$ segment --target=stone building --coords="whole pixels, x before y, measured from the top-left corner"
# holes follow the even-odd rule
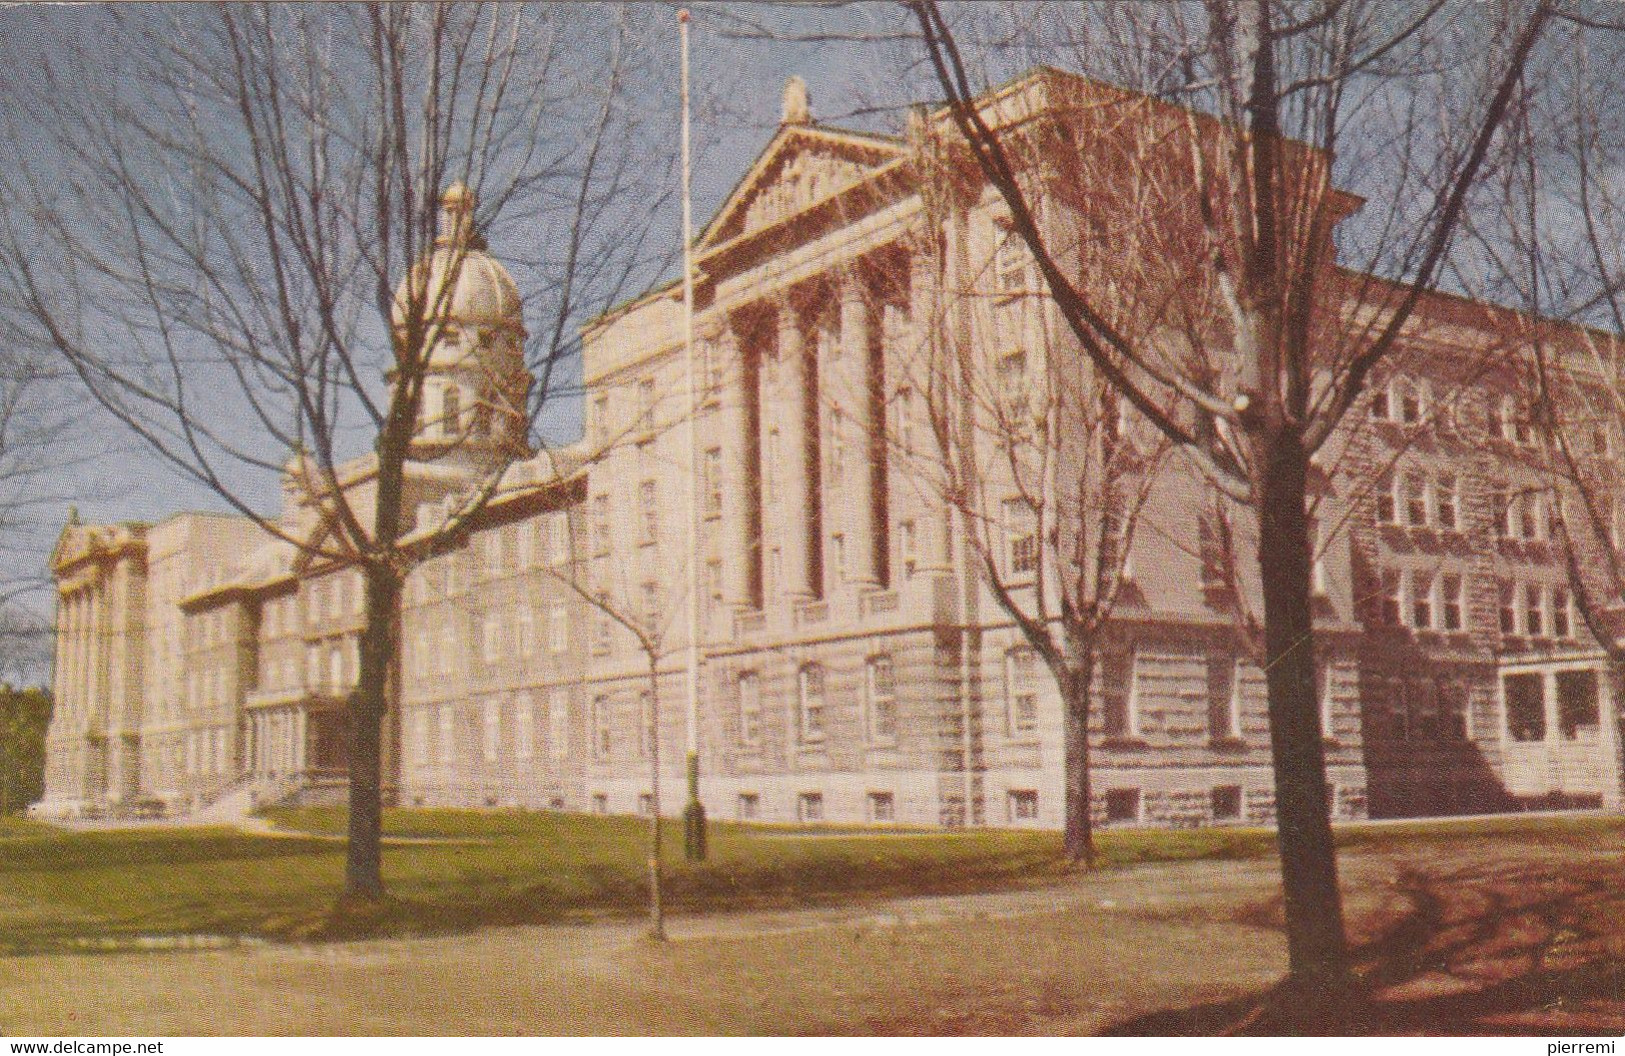
[[[1002,423],[1065,383],[1099,390],[1032,273],[997,193],[973,179],[943,195],[912,142],[817,124],[792,82],[779,129],[698,240],[693,415],[680,289],[663,288],[592,322],[583,331],[584,437],[568,449],[531,452],[500,408],[524,406],[521,303],[504,269],[483,249],[471,250],[447,299],[446,348],[437,351],[408,488],[420,560],[406,580],[397,707],[389,720],[386,783],[402,805],[515,806],[622,813],[650,810],[654,767],[663,811],[682,805],[684,753],[697,748],[707,811],[717,819],[1052,826],[1061,824],[1061,704],[1053,681],[1000,606],[986,574],[1021,598],[1044,588],[1031,570],[1038,528],[1019,492],[1020,458],[982,479],[990,515],[977,524],[944,496],[939,438],[945,419],[964,439],[961,454],[997,468]],[[1339,433],[1317,494],[1316,602],[1322,709],[1334,818],[1620,802],[1619,677],[1580,622],[1552,522],[1561,501],[1526,457],[1535,444],[1515,361],[1483,371],[1484,353],[1504,347],[1506,312],[1440,295],[1426,297],[1393,364]],[[233,795],[257,802],[338,796],[346,768],[343,702],[356,677],[360,580],[236,519],[185,514],[153,526],[67,526],[53,562],[60,590],[57,692],[45,810],[195,809]],[[1149,480],[1144,520],[1121,559],[1122,592],[1102,648],[1093,731],[1097,819],[1112,824],[1268,823],[1274,812],[1263,679],[1244,643],[1259,589],[1246,559],[1251,522],[1180,462]],[[1093,83],[1045,70],[1001,89],[989,105],[1040,115]],[[492,502],[456,541],[435,543],[436,531],[484,474],[502,471]],[[986,374],[944,415],[943,348]],[[282,524],[315,533],[296,462],[290,463]],[[444,239],[468,239],[471,204],[460,188],[447,193]],[[1604,421],[1590,458],[1603,468],[1618,456],[1619,423]],[[1088,447],[1060,429],[1054,451],[1081,465]],[[364,495],[369,465],[360,459],[343,483]],[[407,281],[445,283],[434,257]],[[692,657],[698,707],[686,708]],[[1337,272],[1327,296],[1357,278]]]

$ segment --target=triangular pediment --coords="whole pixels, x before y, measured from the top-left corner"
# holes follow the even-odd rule
[[[697,250],[700,254],[713,247],[776,224],[844,191],[905,154],[903,143],[887,137],[808,125],[785,125],[776,134],[721,207],[698,241]]]

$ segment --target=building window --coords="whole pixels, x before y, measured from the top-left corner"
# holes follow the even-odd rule
[[[1007,572],[1012,577],[1029,577],[1035,573],[1038,563],[1037,517],[1031,505],[1022,499],[1011,499],[1004,503]]]
[[[612,742],[612,735],[610,709],[610,702],[607,696],[601,694],[594,697],[591,706],[591,721],[593,736],[593,753],[595,758],[601,760],[609,758]]]
[[[1137,788],[1110,789],[1105,793],[1106,807],[1106,820],[1108,824],[1122,824],[1131,825],[1140,823],[1141,805],[1141,791]]]
[[[1395,490],[1395,480],[1391,474],[1385,473],[1378,481],[1376,496],[1376,513],[1378,524],[1393,525],[1398,523],[1398,506]]]
[[[1397,569],[1383,569],[1380,576],[1381,586],[1381,622],[1384,626],[1393,627],[1403,626],[1404,600],[1404,584],[1402,575]]]
[[[1133,737],[1136,723],[1133,717],[1137,656],[1132,652],[1115,654],[1109,654],[1102,658],[1102,722],[1104,735],[1109,738]]]
[[[757,793],[740,793],[737,798],[737,804],[736,811],[738,820],[745,821],[754,820],[759,817],[760,798]]]
[[[911,520],[904,520],[899,525],[899,543],[900,561],[905,578],[911,578],[915,572],[917,560],[917,543],[915,522]]]
[[[897,733],[896,693],[893,659],[887,655],[870,658],[867,665],[867,682],[869,733],[872,742],[895,742]]]
[[[1498,485],[1490,490],[1490,507],[1494,520],[1497,539],[1512,539],[1517,536],[1513,504],[1506,488]]]
[[[1017,647],[1006,653],[1005,662],[1007,719],[1009,734],[1012,738],[1026,738],[1036,733],[1038,725],[1037,657],[1031,648]]]
[[[754,671],[741,672],[737,679],[737,697],[739,721],[738,741],[741,746],[750,747],[760,744],[761,732],[761,704],[759,674]]]
[[[499,651],[499,617],[494,613],[487,613],[482,620],[481,653],[483,662],[488,665],[493,664],[497,659]]]
[[[1005,424],[1011,427],[1011,432],[1016,432],[1022,427],[1031,410],[1027,356],[1024,351],[1018,350],[1004,355],[997,364],[998,400],[1004,415]]]
[[[449,764],[455,752],[454,737],[454,710],[451,704],[442,704],[439,708],[437,719],[438,733],[437,754],[440,764]]]
[[[1429,388],[1426,381],[1403,378],[1397,378],[1394,384],[1397,389],[1399,417],[1402,423],[1410,425],[1419,424],[1425,417],[1428,411],[1429,399]]]
[[[419,707],[412,712],[412,747],[411,756],[413,764],[419,768],[429,763],[429,740],[428,709]]]
[[[601,654],[609,653],[612,647],[613,627],[613,619],[610,613],[610,600],[607,592],[601,592],[597,595],[594,652]]]
[[[713,447],[705,451],[703,461],[703,474],[704,512],[707,517],[721,516],[723,501],[721,449]]]
[[[1516,585],[1511,582],[1502,582],[1498,588],[1498,620],[1500,632],[1504,635],[1514,635],[1518,634],[1517,593]]]
[[[1551,593],[1552,602],[1551,609],[1552,634],[1554,638],[1565,639],[1573,636],[1574,623],[1572,611],[1572,598],[1568,589],[1561,587],[1553,587]]]
[[[1210,802],[1212,818],[1215,822],[1240,820],[1242,813],[1242,788],[1238,785],[1213,786],[1210,795]]]
[[[659,587],[657,581],[647,581],[641,586],[642,620],[643,625],[650,634],[654,634],[658,631],[661,614]]]
[[[1534,446],[1535,440],[1532,417],[1527,406],[1511,395],[1504,395],[1500,402],[1500,425],[1502,438],[1520,446]]]
[[[1403,505],[1407,526],[1412,527],[1425,527],[1428,523],[1428,509],[1425,477],[1419,472],[1409,471],[1403,474]]]
[[[1526,490],[1514,500],[1517,516],[1516,526],[1518,530],[1513,537],[1527,540],[1538,540],[1544,538],[1543,523],[1543,505],[1537,496]]]
[[[645,480],[640,484],[639,491],[640,521],[639,543],[643,545],[655,544],[659,537],[659,525],[658,490],[655,480]]]
[[[1536,674],[1510,674],[1503,677],[1503,689],[1505,697],[1507,732],[1512,741],[1533,742],[1545,740],[1546,726],[1543,686],[1543,676]]]
[[[818,822],[823,820],[824,814],[823,795],[819,792],[805,792],[798,795],[797,806],[797,820],[801,822]]]
[[[706,572],[707,596],[713,608],[722,606],[724,598],[722,562],[717,559],[707,560]]]
[[[639,414],[639,428],[646,431],[654,429],[655,411],[657,402],[656,389],[656,380],[652,377],[646,377],[639,380],[637,385]]]
[[[1559,671],[1556,676],[1559,729],[1562,739],[1570,741],[1596,737],[1599,727],[1599,684],[1596,670]]]
[[[522,604],[517,615],[517,629],[516,634],[521,655],[529,657],[535,653],[535,615],[529,604]]]
[[[831,537],[832,571],[832,579],[835,584],[840,584],[846,582],[846,558],[844,533],[834,533]]]
[[[557,762],[568,757],[569,701],[568,689],[557,688],[551,692],[548,705],[549,735],[549,749],[553,759]]]
[[[895,805],[894,794],[890,792],[869,792],[866,797],[867,815],[869,821],[883,823],[895,821]]]
[[[1542,637],[1546,630],[1545,607],[1545,592],[1542,586],[1534,584],[1525,585],[1524,593],[1525,625],[1526,634],[1531,637]]]
[[[554,567],[565,564],[569,560],[570,552],[569,524],[568,515],[564,513],[556,513],[549,516],[546,521],[548,540],[548,560]],[[607,519],[607,509],[605,515]]]
[[[1376,420],[1388,421],[1392,418],[1390,393],[1387,386],[1374,386],[1371,392],[1370,417]]]
[[[592,423],[593,433],[597,438],[599,447],[607,447],[611,438],[610,405],[610,399],[608,394],[601,393],[594,397]]]
[[[1007,810],[1009,822],[1013,824],[1035,822],[1038,818],[1038,794],[1036,790],[1026,789],[1012,789],[1007,792]]]
[[[534,711],[532,701],[528,694],[521,694],[516,698],[514,724],[514,753],[519,760],[528,761],[534,756]]]
[[[611,541],[610,497],[605,493],[594,497],[593,504],[592,540],[595,555],[602,556],[610,553]]]
[[[816,664],[808,664],[799,671],[799,728],[800,738],[803,743],[822,742],[825,734],[825,690],[826,676],[823,668]]]
[[[1434,625],[1434,578],[1430,573],[1418,571],[1411,574],[1411,626],[1418,630],[1431,630]]]
[[[608,798],[606,793],[594,793],[591,798],[592,812],[595,815],[603,816],[608,814]]]
[[[446,386],[442,396],[442,408],[441,427],[442,435],[450,437],[458,434],[460,426],[460,397],[459,390],[454,386]]]
[[[638,812],[640,816],[649,817],[654,814],[654,799],[652,793],[640,793],[638,797]]]
[[[1458,530],[1459,520],[1458,482],[1455,474],[1445,473],[1437,477],[1436,494],[1436,513],[1438,526],[1443,530],[1453,532]]]
[[[1460,574],[1448,573],[1440,576],[1438,581],[1440,585],[1440,610],[1443,631],[1458,632],[1465,629],[1464,581]]]
[[[549,649],[555,655],[567,653],[569,639],[568,610],[564,602],[554,602],[549,609],[548,622]]]
[[[1015,296],[1025,293],[1027,284],[1028,249],[1019,235],[1007,227],[1001,227],[1002,237],[995,251],[994,266],[995,289],[998,294],[1006,296]]]
[[[655,728],[655,715],[652,695],[646,690],[639,693],[638,698],[637,723],[637,735],[638,757],[647,758],[651,751],[654,738],[657,734]]]
[[[1210,655],[1207,664],[1208,692],[1208,731],[1210,739],[1218,741],[1240,738],[1241,660],[1227,655]]]
[[[482,754],[484,761],[488,763],[495,762],[499,754],[500,740],[501,704],[495,700],[487,700],[483,707],[483,731]]]
[[[844,414],[839,408],[831,408],[829,414],[829,458],[828,462],[829,484],[837,486],[843,477],[846,458],[846,444]]]

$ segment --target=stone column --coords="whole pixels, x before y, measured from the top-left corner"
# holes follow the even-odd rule
[[[845,512],[836,522],[844,525],[846,540],[846,575],[853,583],[878,585],[883,559],[879,552],[882,537],[877,528],[877,511],[873,453],[877,421],[871,352],[873,314],[861,272],[855,267],[842,275],[839,296],[840,362],[828,365],[828,373],[834,383],[830,395],[832,404],[844,412],[838,425],[844,435],[831,439],[845,446],[845,463],[838,493],[825,489],[830,505]]]
[[[67,649],[68,631],[66,623],[67,615],[67,599],[59,592],[55,611],[54,628],[53,684],[58,702],[66,712],[66,705],[63,698],[67,683]]]
[[[920,572],[939,573],[950,570],[952,518],[948,504],[942,492],[943,454],[931,425],[929,383],[935,374],[946,370],[948,339],[936,287],[934,261],[928,252],[910,253],[908,324],[900,336],[912,349],[912,363],[908,374],[913,391],[912,452],[912,464],[901,467],[905,478],[913,480],[920,515],[915,519],[916,530],[917,566]],[[952,385],[939,391],[956,391]]]
[[[721,364],[716,408],[712,418],[715,431],[705,430],[701,437],[715,436],[714,446],[720,450],[722,501],[719,551],[723,565],[724,604],[741,608],[752,606],[756,600],[752,587],[758,573],[755,567],[761,560],[759,540],[751,538],[752,507],[759,501],[751,478],[748,454],[750,445],[761,442],[754,432],[750,405],[756,396],[748,388],[755,374],[746,370],[747,349],[726,320],[715,332],[704,337],[711,349],[710,361]],[[702,439],[700,445],[702,459],[712,446]]]
[[[817,454],[816,436],[807,428],[813,384],[799,313],[792,299],[787,296],[778,305],[777,335],[777,366],[779,398],[772,407],[772,424],[779,432],[778,464],[770,468],[783,483],[776,496],[783,574],[782,591],[789,596],[811,596],[816,592],[814,514],[819,497],[814,492],[811,465]]]

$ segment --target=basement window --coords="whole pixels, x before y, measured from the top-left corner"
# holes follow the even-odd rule
[[[1210,796],[1213,821],[1232,821],[1241,819],[1242,807],[1242,788],[1238,784],[1212,787]]]
[[[1105,792],[1107,824],[1121,824],[1132,825],[1140,822],[1141,804],[1141,792],[1137,787],[1126,789],[1112,789]]]

